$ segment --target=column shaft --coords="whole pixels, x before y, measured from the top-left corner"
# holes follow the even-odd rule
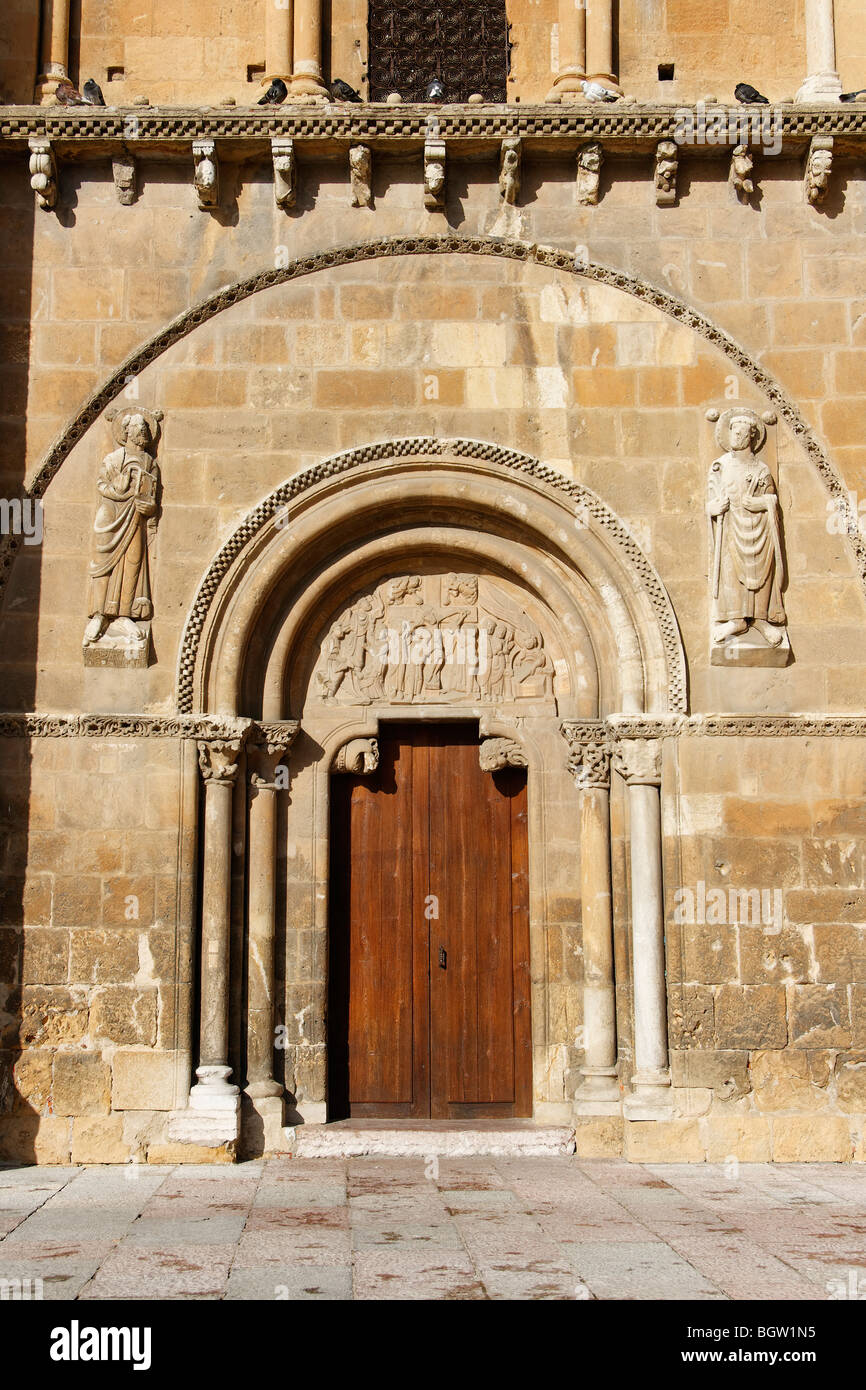
[[[228,978],[230,914],[232,783],[210,778],[206,783],[205,801],[202,912],[202,958],[200,1050],[201,1066],[227,1066],[229,1007]]]
[[[836,66],[836,49],[834,0],[806,0],[806,53],[807,71],[806,80],[797,95],[798,102],[836,102],[842,89]]]
[[[566,96],[571,93],[582,95],[581,80],[586,77],[586,0],[559,0],[558,21],[559,45],[559,64],[550,96]]]
[[[285,0],[282,6],[278,7],[274,0],[268,0],[266,7],[266,32],[265,36],[266,56],[266,80],[269,84],[274,77],[279,77],[287,83],[291,81],[293,66],[294,12],[294,0]]]
[[[592,786],[583,790],[581,796],[581,868],[582,940],[584,964],[584,1007],[585,1061],[581,1069],[584,1080],[575,1098],[581,1114],[619,1112],[621,1098],[616,1073],[617,1055],[610,850],[609,789],[605,786]]]
[[[661,824],[659,788],[649,785],[632,785],[629,789],[634,977],[635,1057],[637,1076],[664,1071],[668,1066],[661,848]]]
[[[48,77],[67,77],[70,0],[43,0],[42,9],[42,44],[41,65],[42,75]]]
[[[322,77],[322,0],[295,0],[294,45],[294,60],[292,90],[294,96],[327,97],[328,93]]]
[[[282,1088],[273,1078],[274,1020],[275,865],[276,849],[276,787],[254,783],[250,806],[249,839],[249,923],[248,956],[247,1094],[258,1096],[281,1094]]]
[[[619,90],[614,68],[614,27],[613,0],[591,0],[588,17],[587,30],[587,70],[590,80],[601,81]]]

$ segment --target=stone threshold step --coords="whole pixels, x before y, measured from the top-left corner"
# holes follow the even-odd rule
[[[575,1151],[575,1132],[572,1128],[511,1124],[482,1123],[459,1125],[438,1122],[409,1123],[404,1127],[392,1124],[361,1121],[357,1123],[338,1122],[333,1124],[301,1126],[285,1129],[291,1153],[298,1158],[380,1156],[384,1157],[475,1156],[507,1157],[572,1155]]]

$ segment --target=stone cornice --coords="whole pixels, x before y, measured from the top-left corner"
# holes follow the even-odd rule
[[[573,747],[608,739],[654,739],[704,736],[709,737],[866,737],[866,715],[814,714],[751,715],[747,714],[644,715],[612,715],[605,720],[584,720],[562,721],[561,729],[566,741]]]
[[[274,741],[279,736],[289,748],[300,727],[298,721],[255,725],[249,719],[206,715],[154,716],[143,714],[85,714],[77,715],[0,713],[0,737],[13,738],[53,737],[58,738],[154,738],[209,741],[227,741],[241,739],[251,730],[258,730],[264,741]]]
[[[375,149],[422,149],[435,122],[436,138],[464,148],[465,155],[484,154],[486,144],[516,137],[539,149],[602,139],[611,153],[649,152],[660,139],[674,139],[684,112],[699,109],[682,105],[623,105],[599,107],[587,105],[398,106],[367,104],[350,108],[332,106],[261,108],[199,108],[131,107],[81,110],[57,107],[0,106],[0,145],[25,146],[31,139],[47,139],[66,157],[123,147],[161,156],[188,153],[194,140],[217,139],[224,154],[234,146],[243,157],[255,146],[265,158],[274,139],[291,139],[314,155],[327,153],[327,145],[350,146],[361,141]],[[779,120],[785,153],[803,152],[815,134],[837,137],[837,155],[845,152],[846,141],[858,152],[866,142],[866,103],[849,106],[780,105],[764,108],[714,106],[704,109],[709,122],[719,113]],[[710,156],[731,150],[737,139],[724,143],[689,143],[687,152]]]

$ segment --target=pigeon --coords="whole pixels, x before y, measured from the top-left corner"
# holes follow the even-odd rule
[[[105,107],[106,103],[101,89],[94,79],[90,78],[85,83],[82,90],[82,95],[85,102],[91,106]]]
[[[770,105],[769,100],[752,86],[746,83],[740,83],[736,86],[734,94],[738,102],[742,104],[755,104]]]
[[[58,83],[55,93],[55,96],[58,103],[65,106],[81,106],[89,104],[70,80],[65,79]]]
[[[257,105],[280,105],[285,99],[288,93],[285,82],[279,77],[273,79],[270,85],[262,98],[258,101]]]
[[[330,88],[331,96],[334,101],[348,103],[360,103],[364,100],[359,93],[346,82],[338,78],[333,81]]]
[[[619,95],[600,83],[583,80],[581,80],[580,85],[587,100],[591,102],[613,102],[619,99]]]
[[[841,94],[839,99],[843,102],[849,102],[866,98],[866,89],[862,89],[860,90]]]
[[[426,93],[425,101],[430,102],[437,102],[444,101],[446,96],[445,89],[441,81],[437,78],[430,83]]]

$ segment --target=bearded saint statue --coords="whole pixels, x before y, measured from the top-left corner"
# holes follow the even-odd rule
[[[787,621],[781,595],[785,576],[778,497],[771,472],[759,453],[767,434],[757,414],[746,409],[732,409],[720,418],[715,435],[721,447],[728,446],[727,451],[713,462],[709,475],[707,511],[710,531],[711,580],[713,604],[713,643],[719,645],[754,628],[771,648],[780,646],[783,640]]]
[[[113,423],[114,435],[120,447],[105,457],[96,482],[100,500],[93,527],[94,555],[90,565],[90,620],[84,633],[84,646],[97,642],[110,627],[111,635],[144,642],[146,634],[137,624],[153,618],[148,553],[157,524],[159,472],[155,459],[160,414],[133,409],[116,416]]]

